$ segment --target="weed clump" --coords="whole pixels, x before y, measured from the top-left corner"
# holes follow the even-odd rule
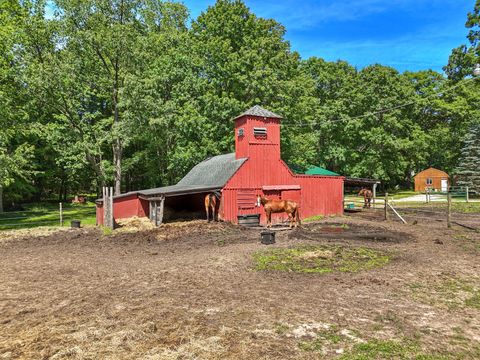
[[[362,247],[355,248],[339,246],[322,245],[324,246],[303,246],[285,249],[281,248],[258,252],[254,254],[255,268],[258,271],[268,270],[294,272],[307,273],[353,272],[370,269],[386,265],[390,260],[389,255],[373,249]]]

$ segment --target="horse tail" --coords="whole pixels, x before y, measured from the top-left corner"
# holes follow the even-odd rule
[[[295,213],[296,219],[296,223],[299,225],[301,225],[301,222],[299,212],[299,208],[298,205],[295,212],[296,214]]]

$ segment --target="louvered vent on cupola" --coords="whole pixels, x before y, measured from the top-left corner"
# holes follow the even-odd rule
[[[254,136],[257,137],[267,137],[267,128],[254,127],[253,130]]]

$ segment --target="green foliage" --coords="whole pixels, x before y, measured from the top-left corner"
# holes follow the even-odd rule
[[[472,126],[464,141],[464,147],[463,145],[460,161],[456,173],[458,177],[457,185],[462,186],[468,186],[469,190],[477,194],[480,194],[480,123],[479,123]]]
[[[386,265],[390,260],[389,256],[378,251],[362,247],[358,248],[351,248],[339,246],[300,246],[302,247],[289,248],[285,249],[281,248],[254,253],[254,260],[256,264],[255,269],[259,271],[268,270],[309,273],[351,272],[356,272]]]
[[[188,8],[178,2],[143,0],[57,0],[49,3],[56,11],[52,17],[45,17],[46,0],[5,0],[0,3],[0,183],[0,200],[4,189],[8,204],[30,197],[66,199],[67,193],[98,192],[102,185],[114,183],[118,192],[173,184],[205,157],[233,151],[233,117],[257,103],[284,116],[282,131],[282,158],[302,170],[316,164],[347,176],[379,178],[389,188],[410,185],[412,174],[432,165],[451,173],[457,167],[464,141],[476,119],[480,118],[480,88],[475,80],[463,81],[479,58],[479,1],[468,16],[469,44],[454,50],[446,69],[449,79],[431,70],[401,74],[394,69],[377,64],[358,69],[343,61],[329,62],[319,58],[301,59],[285,39],[285,28],[274,20],[257,17],[241,0],[219,0],[189,24]]]

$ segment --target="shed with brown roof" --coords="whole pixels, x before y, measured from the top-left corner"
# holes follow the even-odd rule
[[[432,191],[440,191],[447,192],[450,185],[449,175],[445,172],[435,168],[431,167],[427,169],[420,172],[414,176],[415,191],[422,192],[429,188]]]

